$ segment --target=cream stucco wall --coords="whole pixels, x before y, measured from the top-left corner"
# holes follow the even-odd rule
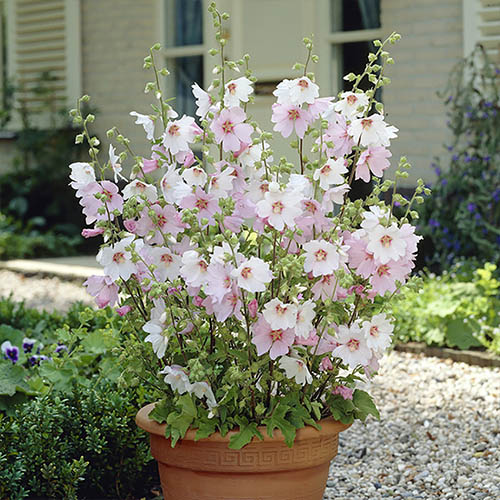
[[[434,180],[434,174],[430,164],[434,156],[447,154],[442,145],[450,138],[446,124],[445,109],[441,98],[436,95],[436,91],[444,88],[451,68],[463,55],[462,0],[382,0],[382,26],[387,32],[396,31],[402,34],[402,40],[390,48],[397,64],[388,68],[387,74],[392,80],[392,84],[385,89],[383,97],[388,121],[400,129],[399,138],[392,143],[393,163],[396,163],[401,155],[405,155],[414,167],[407,184],[414,184],[416,177],[422,177],[427,181]]]
[[[152,72],[142,69],[143,59],[148,53],[150,47],[159,40],[159,33],[158,4],[160,0],[85,0],[81,2],[82,14],[82,92],[91,95],[91,104],[97,108],[96,120],[92,130],[103,142],[103,152],[107,152],[107,144],[106,131],[114,125],[118,126],[122,134],[129,138],[134,146],[134,154],[148,155],[148,145],[142,127],[134,124],[134,118],[129,116],[129,112],[134,110],[140,113],[148,114],[152,111],[150,105],[153,100],[152,96],[144,94],[144,84],[152,78]]]

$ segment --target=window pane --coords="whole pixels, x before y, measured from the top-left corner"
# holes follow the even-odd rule
[[[171,75],[167,79],[170,85],[168,97],[175,97],[175,100],[170,103],[180,116],[186,114],[195,117],[196,106],[194,97],[192,91],[191,85],[196,82],[201,87],[203,87],[203,56],[193,56],[173,59],[168,61],[167,64],[171,71]]]
[[[166,2],[165,7],[166,21],[165,19],[166,33],[166,47],[193,45],[203,44],[203,7],[202,0],[163,0]]]
[[[331,31],[348,31],[379,28],[381,26],[380,21],[380,0],[330,0]]]

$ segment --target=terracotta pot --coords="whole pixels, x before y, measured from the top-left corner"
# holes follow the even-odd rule
[[[194,441],[196,430],[189,430],[184,438],[173,449],[164,435],[165,427],[147,417],[155,404],[150,404],[139,410],[136,419],[137,425],[150,433],[152,455],[158,462],[163,492],[165,500],[322,500],[326,484],[330,462],[338,451],[338,433],[350,427],[332,419],[324,419],[319,422],[321,431],[309,426],[298,430],[293,448],[286,447],[282,433],[275,429],[273,438],[268,437],[265,427],[258,428],[264,437],[263,442],[257,438],[240,450],[228,449],[229,438],[235,431],[229,432],[224,438],[218,433],[198,441]]]

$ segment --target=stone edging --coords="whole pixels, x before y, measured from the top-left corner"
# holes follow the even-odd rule
[[[0,261],[0,269],[8,270],[26,275],[42,275],[53,276],[68,280],[76,280],[87,279],[90,275],[103,274],[102,268],[94,268],[85,266],[50,263],[30,260],[17,259],[19,260]]]
[[[500,357],[490,353],[481,351],[459,350],[449,348],[435,347],[428,347],[425,343],[415,342],[410,342],[406,343],[400,343],[395,345],[394,348],[397,351],[418,354],[422,354],[429,357],[435,357],[449,359],[451,360],[484,367],[500,367]]]

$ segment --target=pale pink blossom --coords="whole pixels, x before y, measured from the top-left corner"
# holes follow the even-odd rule
[[[279,231],[283,230],[285,225],[291,228],[295,226],[295,218],[301,215],[302,211],[300,207],[301,197],[295,192],[291,192],[281,191],[279,184],[273,182],[269,184],[269,190],[265,193],[264,198],[256,204],[257,213],[258,217],[267,218],[269,224]]]
[[[271,359],[275,359],[279,356],[286,355],[289,351],[290,347],[293,343],[295,335],[293,329],[281,329],[273,330],[261,314],[257,321],[252,327],[252,338],[251,342],[256,346],[258,355],[260,356],[268,352]]]
[[[123,199],[119,192],[118,187],[110,181],[100,181],[91,183],[82,188],[83,195],[80,201],[80,205],[83,206],[83,212],[86,217],[86,223],[90,224],[98,220],[110,220],[114,220],[113,210],[117,210],[122,213],[123,205]],[[100,195],[100,199],[96,198],[96,195]],[[100,213],[100,208],[105,209]]]
[[[118,300],[119,287],[110,276],[105,276],[91,275],[83,284],[86,288],[88,293],[95,298],[96,303],[99,308],[103,308],[107,306],[113,306]]]
[[[332,103],[333,97],[326,97],[322,98],[316,98],[313,103],[309,105],[308,110],[311,114],[313,120],[316,120],[326,112],[328,111]]]
[[[360,237],[358,232],[356,232],[352,234],[348,233],[344,235],[344,242],[348,247],[349,266],[356,269],[357,274],[365,278],[369,278],[375,271],[377,267],[377,264],[374,259],[373,253],[367,251],[367,239]]]
[[[313,378],[307,367],[305,361],[296,357],[282,356],[279,361],[280,368],[284,370],[287,378],[294,379],[296,383],[303,386],[307,384],[312,384]]]
[[[342,325],[338,327],[336,340],[339,345],[333,350],[333,355],[339,358],[352,369],[359,365],[367,365],[372,355],[371,351],[367,346],[364,333],[358,324],[354,323],[350,327]]]
[[[369,102],[369,98],[365,93],[361,92],[353,93],[355,92],[343,92],[341,96],[341,100],[335,103],[334,110],[341,114],[349,120],[356,118],[364,114],[368,106]]]
[[[122,317],[129,313],[132,309],[133,308],[129,305],[124,305],[116,309],[116,311],[118,314],[118,315]]]
[[[140,173],[148,174],[158,169],[159,167],[158,160],[156,159],[151,159],[143,158],[141,164],[142,162],[142,168]]]
[[[225,89],[223,101],[225,106],[229,108],[240,105],[240,101],[246,103],[249,101],[249,97],[253,92],[252,82],[248,78],[244,77],[240,77],[239,79],[232,80],[225,84],[224,90]]]
[[[322,358],[322,359],[319,366],[319,371],[329,371],[333,369],[333,365],[329,357],[326,356]]]
[[[81,231],[81,235],[85,238],[95,237],[96,236],[104,233],[104,228],[86,228]]]
[[[366,338],[366,342],[369,348],[381,354],[390,346],[394,327],[390,320],[386,316],[383,312],[374,316],[368,321],[364,321],[362,325]]]
[[[317,168],[314,172],[313,177],[314,180],[319,180],[319,184],[322,189],[327,190],[332,185],[339,185],[344,184],[346,180],[343,175],[348,172],[346,162],[342,157],[336,160],[332,159],[327,160],[321,168]]]
[[[81,197],[84,195],[83,188],[92,183],[96,181],[94,168],[90,164],[82,162],[77,162],[69,165],[71,172],[69,177],[72,181],[70,184],[71,187],[76,190],[76,197]]]
[[[318,343],[320,339],[316,333],[316,329],[312,328],[309,333],[307,337],[303,338],[299,336],[296,336],[294,343],[297,345],[308,346],[316,346]]]
[[[148,140],[154,140],[154,131],[155,125],[153,121],[149,116],[145,115],[133,111],[128,114],[136,117],[135,124],[142,125],[146,134]]]
[[[273,279],[273,275],[269,267],[269,264],[261,259],[256,257],[252,257],[248,260],[246,260],[240,264],[238,268],[234,269],[231,273],[231,277],[236,278],[238,286],[250,292],[260,292],[265,291],[266,287],[265,285]]]
[[[302,139],[309,125],[312,121],[312,116],[310,112],[301,108],[297,105],[289,104],[283,104],[275,103],[272,107],[272,115],[271,120],[274,124],[273,130],[281,133],[284,138],[288,138],[294,130],[299,138]]]
[[[205,293],[212,298],[214,302],[220,303],[226,294],[230,293],[233,287],[233,281],[231,277],[231,272],[234,268],[228,263],[224,264],[217,261],[212,261],[207,268],[207,277],[206,284],[204,288]]]
[[[241,143],[251,143],[251,135],[254,129],[250,124],[244,123],[246,116],[245,112],[240,107],[233,107],[229,108],[224,108],[216,118],[211,122],[210,129],[214,132],[216,143],[222,145],[224,151],[238,151],[241,147]]]
[[[404,284],[408,275],[413,267],[412,262],[404,262],[391,260],[384,264],[379,264],[370,279],[370,283],[372,286],[374,292],[379,295],[383,295],[387,292],[393,293],[397,290],[396,282]]]
[[[185,197],[180,201],[179,206],[185,209],[197,209],[198,213],[195,215],[200,223],[203,218],[208,218],[208,225],[214,225],[215,221],[212,216],[220,210],[217,200],[212,196],[199,187],[197,187],[195,192]]]
[[[362,152],[356,165],[355,175],[355,179],[361,179],[366,182],[370,182],[370,170],[376,177],[382,177],[384,170],[390,166],[389,158],[392,156],[391,152],[385,148],[380,146],[372,146]]]
[[[382,115],[377,113],[364,118],[354,119],[349,128],[349,133],[357,144],[359,142],[363,147],[372,146],[390,146],[390,139],[396,138],[398,130],[397,128],[386,124]]]
[[[337,158],[341,158],[348,154],[350,154],[355,143],[348,131],[348,127],[345,116],[334,113],[329,122],[329,124],[322,137],[316,140],[316,142],[319,146],[322,142],[323,148],[329,158],[333,157]],[[333,148],[327,146],[328,141],[329,142],[333,143]]]
[[[294,328],[297,322],[297,306],[294,304],[285,304],[276,297],[264,305],[264,309],[262,314],[267,323],[270,325],[273,330]]]
[[[198,287],[206,283],[208,278],[208,265],[203,258],[199,255],[197,251],[192,250],[185,252],[182,256],[182,266],[180,269],[180,273],[188,285],[192,287]]]
[[[353,389],[340,385],[341,386],[337,386],[332,389],[331,393],[335,395],[339,395],[345,400],[352,400],[353,398]]]
[[[123,189],[123,196],[125,200],[129,199],[133,196],[137,196],[139,198],[143,198],[147,200],[151,203],[157,202],[158,196],[157,191],[155,186],[151,184],[146,183],[140,180],[136,179],[126,185]]]
[[[394,222],[389,226],[384,226],[380,224],[376,226],[371,230],[367,232],[367,238],[368,242],[367,247],[367,251],[373,254],[374,258],[379,262],[384,264],[391,260],[397,260],[406,254],[406,240],[400,235],[400,230]]]
[[[326,214],[333,211],[334,204],[343,205],[346,194],[350,191],[350,187],[347,183],[339,186],[335,186],[325,191],[323,195],[322,204],[322,208]]]
[[[248,308],[250,316],[250,317],[254,318],[257,316],[258,308],[258,302],[254,297],[248,304]]]
[[[239,289],[234,285],[227,294],[222,298],[221,302],[214,301],[211,297],[207,297],[203,302],[204,305],[208,314],[214,314],[217,321],[224,322],[228,317],[232,316],[241,321],[245,318],[244,317],[241,311],[243,305],[239,295]]]
[[[143,244],[142,240],[134,240],[132,235],[121,240],[116,244],[101,248],[97,256],[97,260],[104,269],[104,273],[115,281],[121,278],[126,281],[134,273],[136,269],[135,265],[132,261],[132,252],[128,249],[132,244],[137,252],[142,248]]]
[[[156,279],[161,282],[169,281],[173,281],[180,277],[181,257],[171,252],[169,248],[161,246],[154,246],[148,252],[148,260],[156,266],[153,272]]]
[[[313,240],[304,244],[303,247],[306,253],[306,257],[304,263],[304,270],[307,272],[312,272],[313,277],[332,274],[332,272],[340,268],[342,264],[346,261],[347,254],[344,252],[348,249],[345,246],[339,247],[332,244],[324,240]]]
[[[174,206],[170,205],[166,205],[162,208],[160,204],[155,204],[150,207],[143,210],[139,219],[136,224],[135,234],[146,238],[147,243],[152,244],[154,243],[163,244],[165,235],[171,234],[175,237],[186,227]],[[149,214],[153,212],[153,217]],[[155,232],[152,237],[151,232]]]
[[[162,137],[163,141],[162,142],[163,146],[174,155],[180,152],[189,150],[189,144],[194,142],[196,135],[200,134],[200,128],[195,124],[194,118],[184,115],[181,119],[168,122],[164,133]]]
[[[319,87],[307,77],[302,77],[291,80],[286,79],[279,83],[277,87],[272,93],[277,97],[277,103],[284,104],[301,105],[305,103],[310,104],[314,104],[315,100],[319,95]]]

